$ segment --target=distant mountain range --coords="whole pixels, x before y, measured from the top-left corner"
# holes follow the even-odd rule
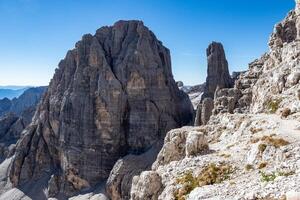
[[[6,98],[11,99],[16,98],[14,97],[19,97],[23,92],[29,88],[31,87],[29,86],[0,86],[0,99]]]

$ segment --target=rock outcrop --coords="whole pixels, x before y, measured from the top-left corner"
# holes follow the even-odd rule
[[[7,99],[9,98],[3,98],[5,99],[1,99],[0,102],[0,116],[2,116],[6,113],[8,112],[11,107],[11,100]]]
[[[222,43],[212,42],[209,46],[206,51],[207,53],[207,65],[208,63],[207,71],[207,75],[205,87],[204,92],[202,96],[202,101],[206,98],[210,98],[214,99],[214,95],[217,88],[221,89],[224,88],[230,88],[233,86],[233,82],[231,76],[230,76],[228,67],[228,63],[226,59],[225,53]]]
[[[195,120],[195,124],[196,126],[203,125],[207,124],[209,120],[211,115],[214,108],[214,100],[211,98],[205,98],[202,103],[199,104],[197,108]]]
[[[8,113],[13,113],[19,116],[23,114],[23,112],[27,112],[27,110],[32,109],[32,107],[34,110],[40,100],[45,91],[48,88],[43,86],[41,87],[30,88],[24,91],[18,98],[14,98],[11,100],[7,98],[0,100],[0,117],[1,117]],[[28,117],[27,121],[31,121],[31,117],[30,120]]]
[[[69,51],[64,59],[60,63],[30,126],[24,132],[24,136],[19,140],[10,173],[10,180],[14,186],[20,186],[31,180],[38,180],[44,177],[50,177],[48,188],[50,196],[62,196],[69,197],[94,186],[98,183],[106,180],[118,159],[129,154],[141,154],[147,151],[158,141],[163,139],[168,130],[191,123],[193,115],[193,109],[190,101],[186,95],[178,89],[172,75],[169,50],[158,41],[153,33],[139,21],[120,21],[109,27],[102,27],[93,35],[87,34],[76,44],[75,49]]]
[[[187,94],[188,94],[189,97],[192,103],[195,110],[196,110],[198,105],[201,101],[201,98],[204,91],[205,83],[201,84],[193,86],[188,86],[182,85],[184,86],[179,86],[179,89],[183,91]]]
[[[201,97],[201,100],[197,107],[195,122],[195,126],[205,125],[208,121],[211,115],[214,108],[214,100],[216,91],[220,89],[233,87],[234,78],[233,80],[229,74],[228,63],[225,54],[223,46],[221,43],[214,42],[209,45],[207,49],[207,61],[208,65],[207,70],[207,76],[204,88],[204,91]]]
[[[106,191],[109,198],[113,200],[126,199],[130,199],[130,193],[132,182],[133,177],[138,175],[142,172],[151,169],[151,166],[155,160],[158,153],[162,145],[162,141],[154,145],[151,149],[144,153],[140,155],[129,155],[122,158],[118,160],[111,171],[108,179],[106,185]]]
[[[35,108],[39,102],[41,98],[45,92],[47,88],[48,87],[43,86],[41,87],[30,88],[26,90],[25,90],[23,94],[22,94],[17,98],[12,99],[11,104],[11,108],[10,106],[9,112],[12,112],[18,115],[22,115],[23,112],[31,108]],[[30,119],[29,119],[30,121],[32,120]]]
[[[13,155],[13,151],[16,143],[19,138],[20,140],[21,133],[25,128],[31,121],[36,110],[37,105],[46,89],[46,87],[38,87],[36,88],[31,88],[27,90],[19,97],[12,100],[6,99],[0,100],[0,107],[5,108],[2,113],[2,115],[0,111],[0,163],[6,158]]]

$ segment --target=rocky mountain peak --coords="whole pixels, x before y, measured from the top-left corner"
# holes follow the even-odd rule
[[[193,109],[191,103],[186,94],[179,90],[172,76],[170,57],[170,53],[147,27],[140,21],[119,21],[112,26],[108,26],[98,29],[95,35],[88,34],[83,36],[81,41],[77,42],[74,49],[69,51],[64,59],[60,63],[32,123],[26,130],[23,137],[18,143],[15,156],[10,173],[10,179],[14,186],[19,186],[29,181],[39,180],[46,177],[49,196],[63,195],[69,197],[83,190],[92,188],[97,184],[107,179],[114,165],[118,159],[128,154],[133,154],[137,155],[145,152],[163,139],[168,130],[185,125],[193,120]]]
[[[207,76],[205,84],[204,91],[201,97],[201,100],[197,107],[196,117],[195,121],[195,125],[202,125],[207,123],[209,119],[212,114],[212,110],[214,109],[214,103],[215,93],[219,90],[225,88],[229,88],[233,87],[233,82],[234,82],[229,73],[228,64],[225,54],[225,52],[222,44],[217,42],[212,42],[208,47],[206,51],[207,55]]]

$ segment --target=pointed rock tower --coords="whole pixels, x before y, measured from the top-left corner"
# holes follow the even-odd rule
[[[212,42],[206,50],[207,54],[207,61],[208,65],[207,70],[207,76],[203,94],[202,95],[200,104],[197,107],[196,117],[195,121],[195,125],[197,126],[205,124],[209,121],[210,116],[212,115],[212,111],[214,107],[214,97],[216,90],[224,88],[229,88],[233,87],[233,81],[229,73],[228,64],[222,43]]]
[[[214,98],[214,94],[217,88],[221,89],[224,88],[229,88],[233,86],[233,82],[229,73],[228,67],[228,63],[226,58],[224,49],[222,43],[212,42],[209,46],[206,51],[207,53],[207,64],[208,62],[207,73],[206,84],[205,86],[204,93],[202,96],[202,101],[206,98]]]

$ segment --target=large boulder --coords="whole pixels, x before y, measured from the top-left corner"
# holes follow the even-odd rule
[[[148,150],[159,140],[163,140],[166,132],[173,128],[179,127],[192,122],[193,109],[190,101],[186,95],[178,89],[171,70],[170,53],[147,27],[140,21],[120,21],[109,27],[103,27],[98,30],[95,35],[88,34],[83,36],[82,40],[76,43],[75,49],[69,51],[64,59],[60,63],[30,126],[25,130],[23,138],[18,142],[14,159],[10,172],[10,180],[14,186],[24,185],[28,180],[36,180],[46,176],[55,180],[56,185],[50,184],[48,190],[57,192],[53,196],[60,195],[71,196],[79,192],[90,188],[107,179],[116,161],[127,154],[141,154]]]
[[[108,179],[106,185],[106,191],[108,196],[111,200],[128,199],[130,198],[130,193],[132,182],[133,177],[138,175],[142,172],[151,169],[151,166],[155,160],[158,153],[162,145],[159,141],[159,143],[155,145],[149,150],[145,153],[140,155],[128,155],[118,160],[111,171]]]
[[[157,200],[163,187],[161,178],[157,172],[153,171],[144,171],[146,172],[142,172],[140,176],[137,176],[133,178],[133,184],[131,192],[131,200]]]

